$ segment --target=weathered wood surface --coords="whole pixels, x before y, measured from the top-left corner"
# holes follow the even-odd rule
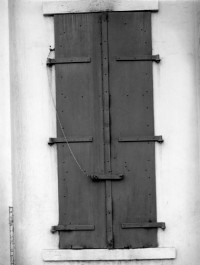
[[[55,35],[56,43],[55,52],[56,58],[91,58],[90,62],[56,64],[57,105],[62,125],[67,137],[87,137],[92,134],[93,142],[74,142],[72,147],[76,156],[86,173],[81,172],[70,154],[68,144],[58,144],[58,156],[60,225],[95,225],[95,231],[84,231],[60,232],[60,248],[124,248],[157,247],[157,228],[149,225],[142,228],[122,229],[122,224],[139,223],[156,223],[155,162],[155,146],[154,141],[162,139],[154,136],[153,96],[152,62],[146,61],[116,61],[116,57],[129,58],[136,54],[150,58],[152,54],[151,37],[151,12],[107,12],[105,13],[55,15]],[[89,176],[99,176],[103,174],[108,175],[121,175],[125,177],[120,181],[113,181],[105,177],[103,181],[93,182]],[[57,133],[59,138],[64,138],[58,120]],[[126,141],[119,141],[120,137]]]
[[[102,74],[103,86],[103,120],[104,142],[104,173],[107,174],[111,173],[111,144],[110,133],[111,128],[110,119],[110,103],[109,80],[109,64],[108,59],[109,61],[108,50],[109,45],[108,42],[108,14],[105,12],[102,16],[102,66],[103,70]],[[114,245],[113,238],[113,215],[112,208],[113,210],[112,203],[113,205],[112,198],[112,184],[111,180],[106,180],[106,229],[107,247],[112,249]]]
[[[91,63],[86,62],[56,65],[56,91],[57,107],[66,137],[70,136],[75,138],[80,137],[86,137],[91,134],[94,142],[73,143],[71,147],[74,153],[84,170],[89,174],[96,172],[103,173],[104,168],[103,157],[103,150],[102,105],[102,99],[101,95],[102,87],[101,62],[101,25],[99,22],[100,14],[97,14],[55,15],[55,38],[56,42],[55,51],[55,58],[90,57]],[[105,229],[106,229],[105,220],[105,183],[95,183],[80,170],[71,156],[67,145],[63,143],[58,145],[58,163],[59,185],[59,224],[70,225],[95,225],[95,231],[82,231],[60,232],[60,248],[106,248]],[[57,136],[63,138],[59,123],[57,121]]]
[[[112,186],[113,206],[113,228],[116,248],[122,248],[157,247],[157,229],[153,228],[149,229],[121,229],[121,223],[156,222],[156,203],[155,180],[155,151],[153,142],[118,142],[119,135],[123,138],[130,138],[136,136],[154,136],[153,95],[152,68],[152,63],[143,61],[128,61],[118,62],[115,58],[119,56],[126,57],[130,57],[136,54],[152,55],[151,36],[151,12],[138,12],[114,13],[109,13],[109,21],[108,25],[109,37],[109,56],[111,107],[111,121],[112,127],[111,132],[112,146],[111,144],[112,164],[112,168],[117,172],[123,173],[125,176],[124,180],[120,182],[114,182]]]

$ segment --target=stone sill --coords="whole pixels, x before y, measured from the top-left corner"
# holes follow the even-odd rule
[[[49,261],[115,261],[138,260],[161,260],[176,259],[176,249],[172,247],[163,248],[129,249],[117,249],[113,250],[103,249],[95,249],[73,250],[43,250],[42,256],[44,261],[48,262]]]
[[[43,15],[50,15],[66,13],[79,13],[90,12],[113,11],[146,11],[144,10],[158,11],[158,0],[109,0],[111,1],[105,0],[95,0],[97,1],[89,0],[78,0],[74,1],[68,0],[64,0],[60,1],[56,0],[51,1],[43,0]]]

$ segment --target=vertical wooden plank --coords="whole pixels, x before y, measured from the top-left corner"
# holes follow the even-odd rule
[[[136,55],[152,55],[151,36],[151,12],[128,12],[116,13],[109,13],[109,21],[108,25],[109,37],[109,74],[111,101],[111,117],[112,121],[111,132],[112,143],[111,148],[111,157],[113,173],[123,173],[125,176],[124,180],[119,182],[113,182],[112,186],[113,204],[113,229],[116,248],[126,248],[157,247],[157,231],[155,228],[147,229],[143,228],[125,229],[121,229],[121,223],[148,222],[156,222],[156,202],[155,179],[155,151],[154,143],[149,142],[131,143],[122,143],[118,142],[118,137],[147,136],[154,136],[153,97],[152,62],[139,61],[135,62],[128,61],[120,62],[115,60],[116,56],[130,57]]]
[[[110,117],[109,86],[109,82],[108,59],[108,23],[107,21],[108,15],[105,11],[102,16],[102,51],[103,73],[103,97],[104,119],[104,125],[103,123],[104,130],[104,155],[105,173],[111,173],[111,163],[110,158],[111,160],[110,145]],[[109,248],[113,248],[113,232],[112,221],[113,223],[112,216],[112,182],[108,179],[106,182],[106,223],[107,243],[107,247]]]
[[[80,164],[87,174],[83,174],[76,164],[66,144],[57,144],[58,154],[59,199],[59,224],[64,225],[95,225],[95,231],[60,231],[60,248],[106,248],[106,233],[105,229],[106,225],[105,214],[105,183],[93,183],[87,175],[95,172],[104,173],[104,167],[103,130],[102,124],[103,118],[103,114],[101,110],[102,102],[102,80],[101,57],[101,31],[100,14],[67,14],[67,15],[55,15],[55,53],[56,59],[72,57],[91,57],[91,63],[76,63],[56,65],[56,102],[58,111],[63,128],[67,137],[82,137],[93,136],[93,142],[81,143],[74,143],[70,144],[71,148]],[[63,137],[59,122],[57,122],[57,137]]]

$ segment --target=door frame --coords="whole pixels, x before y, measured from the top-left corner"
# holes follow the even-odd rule
[[[111,251],[107,249],[87,249],[81,250],[59,249],[43,250],[42,254],[43,260],[47,262],[52,261],[56,262],[65,261],[103,261],[110,260],[108,261],[127,260],[168,260],[176,258],[176,249],[173,247],[159,248],[135,249],[124,249],[122,250],[114,249]],[[155,12],[159,11],[159,0],[112,0],[112,4],[111,1],[101,0],[94,1],[90,0],[64,1],[47,1],[43,0],[43,5],[42,10],[44,16],[53,16],[54,14],[73,13],[97,12],[110,11],[142,11],[147,10]]]

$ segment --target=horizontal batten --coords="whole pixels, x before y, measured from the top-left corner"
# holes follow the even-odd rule
[[[52,226],[51,231],[53,233],[55,233],[57,231],[91,231],[95,230],[95,226],[93,225],[60,225],[56,226]]]
[[[116,60],[117,61],[154,61],[158,63],[160,62],[160,58],[159,55],[135,55],[133,56],[128,56],[130,57],[124,56],[117,57],[115,58]]]
[[[62,58],[54,59],[48,58],[47,61],[47,65],[62,64],[80,63],[89,63],[91,62],[91,58],[89,57],[72,57],[68,58]]]
[[[133,137],[119,137],[118,142],[157,142],[162,143],[164,141],[162,137],[163,136],[137,136]]]
[[[143,11],[147,10],[152,11],[157,11],[158,9],[158,0],[114,0],[110,1],[104,0],[95,1],[91,0],[82,0],[78,1],[43,1],[43,14],[46,15],[50,15],[68,13],[80,13],[91,12],[112,11]]]
[[[126,229],[141,228],[160,228],[165,229],[166,227],[164,222],[148,222],[144,223],[125,223],[121,224],[122,229]]]

